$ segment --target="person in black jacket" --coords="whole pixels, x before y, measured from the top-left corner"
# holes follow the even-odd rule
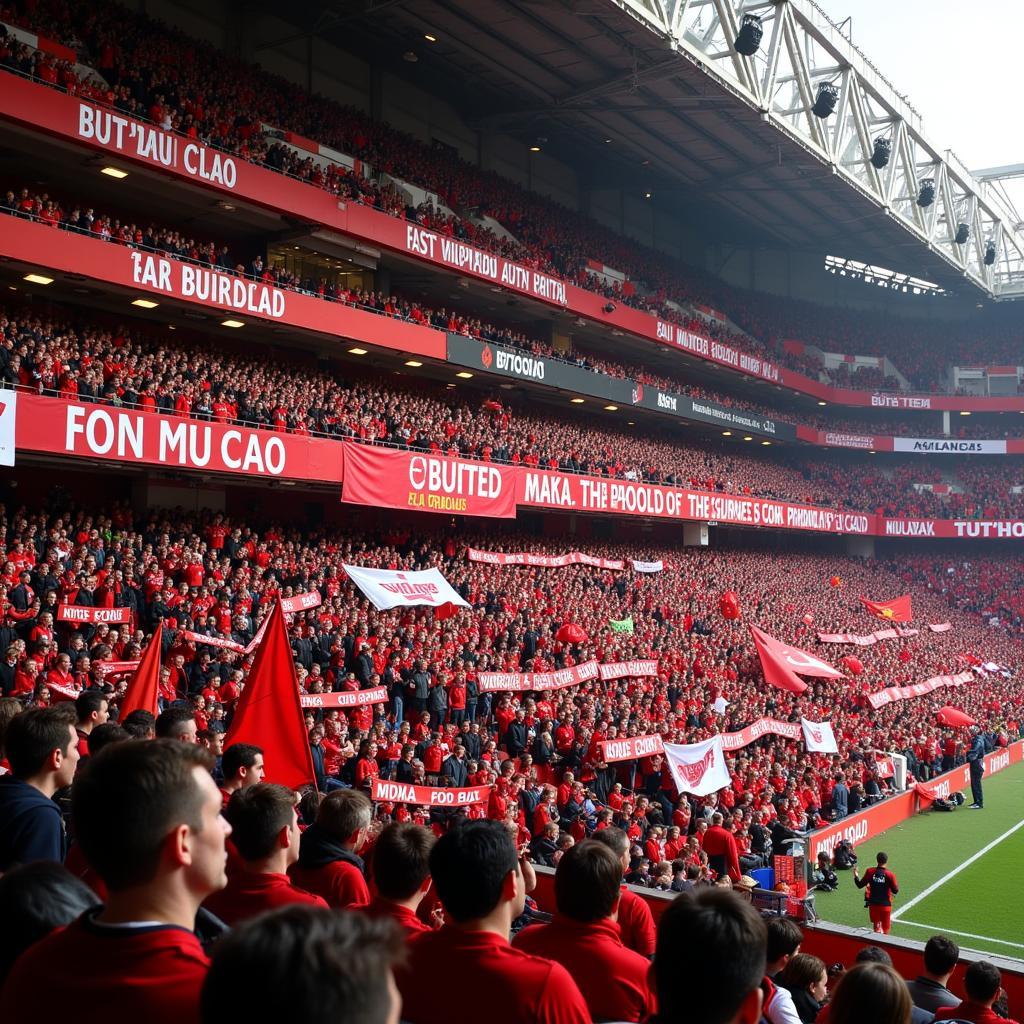
[[[984,737],[978,725],[971,726],[972,744],[967,756],[973,802],[970,806],[971,809],[983,809],[983,795],[982,780],[985,770],[985,764],[984,760],[987,749]]]
[[[528,737],[524,711],[520,708],[516,713],[515,717],[509,724],[503,738],[505,748],[510,758],[517,758],[527,747]]]
[[[815,1021],[824,1003],[827,988],[828,976],[826,964],[816,956],[804,953],[798,953],[791,957],[782,973],[780,982],[791,994],[794,1006],[801,1021],[805,1024],[811,1024]]]

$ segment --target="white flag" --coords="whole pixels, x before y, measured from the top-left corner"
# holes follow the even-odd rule
[[[437,568],[421,571],[396,571],[353,566],[343,563],[344,570],[377,609],[384,610],[399,606],[413,606],[426,605],[436,608],[449,603],[456,606],[469,607],[466,601],[457,594]]]
[[[815,723],[801,717],[801,723],[805,744],[808,751],[835,754],[839,752],[833,729],[830,722]]]
[[[713,709],[717,715],[724,715],[729,703],[722,695],[716,698],[713,704]]]
[[[665,744],[664,749],[673,778],[680,792],[687,792],[697,796],[707,796],[729,786],[731,779],[726,764],[722,736],[717,736],[712,739],[699,743],[685,745]]]
[[[664,567],[663,561],[659,560],[650,562],[645,561],[631,560],[634,571],[640,573],[654,573],[661,572]]]

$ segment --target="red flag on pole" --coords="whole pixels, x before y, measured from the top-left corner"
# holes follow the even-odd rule
[[[941,707],[937,713],[937,720],[940,725],[951,727],[966,727],[976,724],[975,719],[958,709],[949,705]]]
[[[808,686],[795,673],[824,678],[842,678],[844,674],[807,652],[777,640],[755,626],[750,625],[750,631],[759,656],[766,681],[773,686],[796,693],[803,693]]]
[[[265,781],[296,788],[315,781],[313,762],[306,732],[293,656],[288,640],[282,609],[278,600],[274,605],[263,639],[255,653],[252,666],[225,738],[225,747],[235,743],[249,743],[259,747],[264,751]]]
[[[911,595],[903,595],[890,601],[875,602],[861,596],[860,599],[868,612],[884,620],[895,622],[910,622],[912,618]]]
[[[158,695],[162,647],[162,621],[157,627],[134,673],[129,680],[125,694],[120,703],[119,717],[122,722],[127,714],[135,710],[146,710],[156,716],[158,712]]]

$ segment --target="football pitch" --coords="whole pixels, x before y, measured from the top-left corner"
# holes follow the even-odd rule
[[[875,864],[876,852],[885,851],[901,888],[894,902],[892,935],[924,942],[930,935],[941,932],[955,939],[961,947],[1024,960],[1024,890],[1020,873],[1024,865],[1024,764],[1018,764],[984,780],[985,809],[972,811],[966,804],[951,813],[924,812],[857,847],[861,875]],[[855,888],[851,871],[839,871],[840,885],[836,893],[815,893],[818,916],[823,920],[870,929],[862,891]]]

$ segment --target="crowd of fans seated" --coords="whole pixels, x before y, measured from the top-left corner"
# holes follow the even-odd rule
[[[80,81],[73,67],[53,56],[0,37],[0,64],[233,152],[239,156],[297,176],[354,201],[380,206],[389,213],[416,217],[434,229],[597,290],[760,355],[815,374],[823,372],[816,359],[784,352],[781,342],[794,337],[828,350],[856,354],[898,354],[898,366],[917,386],[942,390],[941,369],[946,361],[1005,363],[1018,359],[1021,334],[1009,318],[984,328],[943,326],[943,338],[937,339],[932,328],[881,314],[846,313],[740,291],[611,232],[607,228],[492,173],[480,171],[440,147],[432,147],[332,101],[306,95],[293,84],[227,58],[223,53],[145,18],[116,8],[86,12],[61,0],[0,7],[3,17],[67,41],[104,79]],[[450,217],[431,206],[406,208],[401,194],[384,180],[376,184],[346,167],[323,166],[283,145],[264,129],[264,123],[314,138],[361,160],[375,169],[430,189],[455,211],[492,215],[512,232],[513,238],[494,233],[465,216]],[[630,287],[604,286],[585,269],[586,260],[595,258],[628,274]],[[679,302],[724,307],[746,333],[738,333],[716,320],[680,310]],[[854,381],[860,386],[892,386],[895,381],[860,372]],[[947,358],[935,359],[939,343],[947,347]]]
[[[800,934],[750,914],[748,873],[779,843],[882,796],[890,785],[877,753],[904,751],[917,780],[961,760],[966,734],[938,726],[935,711],[952,698],[943,691],[869,711],[866,693],[993,661],[1002,667],[956,690],[955,700],[998,746],[1020,735],[1022,614],[1017,595],[1024,562],[988,559],[883,562],[770,551],[665,550],[646,543],[586,544],[591,554],[666,563],[660,574],[490,565],[468,561],[465,546],[562,553],[566,542],[520,535],[468,536],[391,526],[378,534],[238,522],[222,514],[74,508],[55,492],[51,512],[29,507],[2,511],[0,742],[13,778],[0,789],[0,866],[65,857],[58,799],[71,784],[69,875],[29,867],[0,882],[0,909],[18,893],[58,890],[61,899],[18,902],[64,908],[48,927],[78,921],[25,954],[0,992],[4,1015],[44,1011],[63,986],[80,985],[82,1019],[91,1022],[96,988],[122,971],[121,1007],[147,1008],[146,993],[169,986],[143,958],[177,958],[174,987],[154,1019],[184,1019],[203,984],[204,1023],[264,948],[274,1006],[295,997],[299,962],[328,954],[284,955],[291,943],[338,943],[326,973],[354,969],[353,941],[379,950],[396,948],[368,920],[392,919],[410,945],[397,977],[406,1021],[443,1020],[445,977],[497,986],[495,958],[531,954],[505,979],[508,1020],[642,1020],[653,1008],[649,985],[656,984],[659,1018],[757,1022],[761,1008],[721,1010],[722,993],[701,984],[687,993],[688,1017],[673,1007],[658,966],[689,916],[725,915],[753,930],[742,946],[754,959],[749,989],[808,1008],[814,1021],[826,996],[818,965],[794,961]],[[300,688],[311,693],[385,686],[387,704],[306,714],[318,793],[264,784],[264,753],[253,745],[223,749],[224,733],[246,681],[250,657],[184,638],[181,629],[248,643],[276,597],[317,589],[323,605],[294,617],[288,628]],[[765,686],[745,627],[752,622],[835,663],[842,649],[816,644],[815,631],[871,630],[857,595],[912,594],[915,625],[949,620],[953,629],[858,649],[862,675],[815,682],[801,695]],[[768,735],[727,756],[732,785],[707,798],[679,796],[661,756],[608,765],[600,756],[601,739],[655,733],[687,743],[767,717],[795,720],[832,721],[840,754],[809,754],[801,744]],[[376,611],[346,578],[341,562],[396,569],[439,568],[471,606],[442,621],[423,608]],[[591,682],[553,692],[483,694],[475,683],[482,670],[541,671],[589,660],[657,659],[658,677]],[[101,669],[105,661],[134,660],[158,623],[164,630],[158,719],[136,711],[115,725],[127,673]],[[364,794],[374,777],[423,784],[494,786],[488,802],[454,812],[372,802]],[[552,930],[523,930],[536,862],[556,867]],[[60,624],[53,610],[62,603],[131,609],[129,626]],[[622,880],[688,894],[666,911],[657,932],[648,906],[620,884]],[[836,988],[828,1020],[864,1020],[865,1007],[844,1018],[844,992],[863,971],[854,967]],[[998,975],[967,979],[968,1000],[984,1003],[998,996]],[[907,1024],[910,996],[894,974],[886,1004],[905,1014],[876,1019]],[[740,620],[722,618],[718,602],[724,588],[739,595]],[[209,977],[201,940],[214,941],[221,922],[239,927],[215,944]],[[133,957],[141,920],[178,927],[151,935]],[[555,634],[569,621],[583,628],[586,639],[563,644]],[[671,971],[697,970],[701,947],[692,945]],[[277,919],[245,926],[254,913],[287,904]],[[615,973],[580,969],[600,957],[615,957]],[[178,825],[188,824],[172,857],[163,837]],[[362,912],[328,926],[323,907]],[[17,931],[19,950],[46,929]],[[53,973],[52,963],[77,963],[82,971]],[[177,901],[153,897],[160,885],[174,889]],[[630,617],[632,634],[610,627]],[[288,1019],[313,1020],[294,1005]]]
[[[1014,514],[1023,499],[1010,491],[1018,463],[998,456],[982,469],[971,469],[972,493],[987,495],[984,502],[966,495],[941,496],[915,490],[912,484],[942,480],[940,470],[912,463],[885,468],[866,457],[840,464],[797,452],[756,456],[740,453],[726,439],[686,444],[667,428],[613,431],[583,426],[578,417],[553,412],[545,416],[491,397],[477,404],[453,399],[451,391],[418,383],[415,388],[369,378],[347,380],[282,359],[271,361],[232,357],[207,345],[189,346],[128,331],[114,320],[107,327],[83,326],[14,312],[0,316],[0,380],[43,393],[131,408],[438,451],[497,461],[813,503],[865,511],[944,518],[953,502],[958,513],[975,517]]]

